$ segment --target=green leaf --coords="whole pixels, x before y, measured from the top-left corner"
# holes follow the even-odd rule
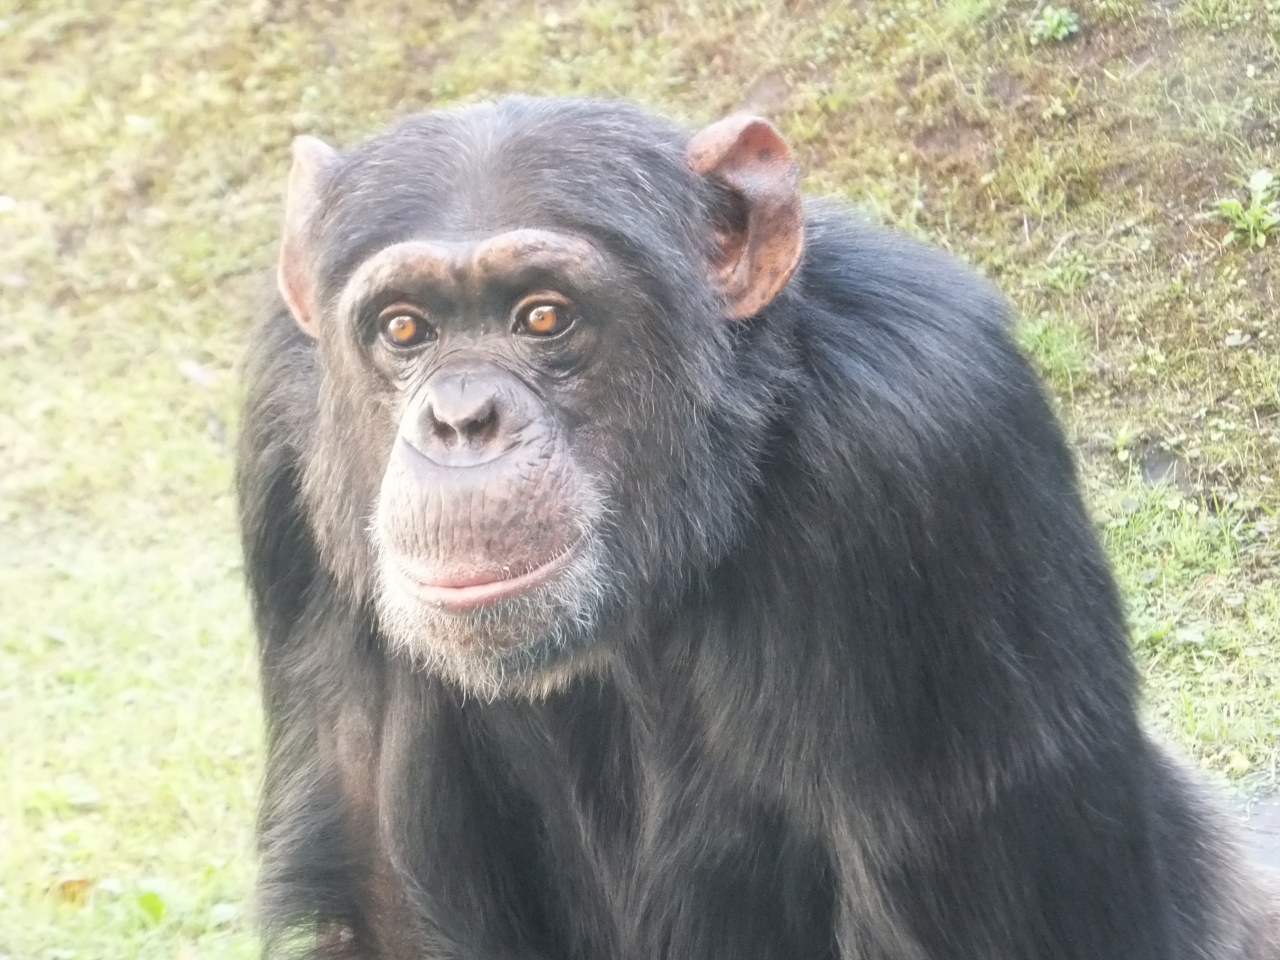
[[[165,905],[160,895],[153,890],[148,890],[138,895],[137,900],[138,905],[153,924],[159,924],[163,917],[165,910]]]

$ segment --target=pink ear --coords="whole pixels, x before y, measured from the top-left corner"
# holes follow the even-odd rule
[[[285,206],[284,229],[277,271],[279,290],[297,323],[311,337],[317,336],[317,322],[314,298],[315,283],[312,255],[308,238],[312,219],[318,206],[320,186],[337,155],[331,147],[315,137],[299,136],[293,142],[293,165],[289,176]]]
[[[742,200],[744,216],[737,222],[715,229],[721,255],[711,266],[712,278],[725,297],[727,319],[741,319],[755,315],[774,299],[799,265],[803,248],[803,215],[799,186],[799,173],[788,148],[777,130],[762,118],[738,114],[711,125],[692,137],[686,152],[687,161],[694,172],[717,179]]]

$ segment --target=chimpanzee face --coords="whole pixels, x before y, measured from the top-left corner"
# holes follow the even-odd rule
[[[608,440],[621,432],[592,418],[617,422],[623,414],[607,397],[610,363],[627,354],[629,336],[615,301],[620,277],[587,239],[551,231],[523,229],[465,242],[413,241],[386,246],[359,266],[340,295],[335,316],[368,387],[395,422],[369,529],[377,565],[375,602],[387,635],[451,675],[473,677],[524,673],[530,660],[556,661],[597,625],[603,598],[610,593],[608,550],[601,520],[618,493],[610,488],[605,466],[623,454]]]
[[[683,192],[690,214],[677,222],[640,207],[610,211],[650,248],[649,262],[675,258],[668,277],[644,269],[641,255],[620,255],[615,238],[528,197],[493,203],[493,181],[452,164],[436,164],[428,186],[386,211],[403,171],[359,157],[345,164],[319,141],[302,137],[296,147],[280,273],[281,290],[296,320],[316,341],[323,374],[319,436],[308,458],[307,492],[330,528],[318,531],[323,553],[362,557],[348,565],[375,609],[385,639],[430,669],[480,694],[544,690],[603,660],[636,585],[651,597],[658,582],[710,558],[735,527],[731,480],[717,484],[703,461],[713,454],[707,426],[719,416],[729,362],[726,318],[755,314],[785,282],[799,256],[798,211],[770,245],[750,233],[752,195],[719,167],[697,168],[697,138],[671,170],[669,190]],[[794,189],[794,170],[772,127],[736,118],[734,130],[708,130],[734,177],[753,163]],[[698,191],[706,177],[718,174],[736,201],[731,216],[714,217]],[[353,498],[366,509],[357,536],[339,514]],[[557,176],[591,175],[561,167]]]

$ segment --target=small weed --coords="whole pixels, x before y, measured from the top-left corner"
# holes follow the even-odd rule
[[[1043,287],[1065,295],[1070,295],[1079,291],[1097,272],[1096,268],[1082,252],[1072,250],[1064,254],[1046,268],[1042,279]]]
[[[1124,20],[1132,21],[1143,11],[1143,5],[1135,0],[1094,0],[1094,16],[1102,19],[1119,21]]]
[[[1038,139],[1025,154],[1022,165],[1013,172],[1014,185],[1020,202],[1026,213],[1042,220],[1052,218],[1064,209],[1066,203],[1065,178],[1062,168],[1060,151],[1045,147]]]
[[[1187,0],[1181,11],[1182,18],[1191,25],[1216,29],[1220,29],[1245,20],[1250,12],[1248,0]]]
[[[1129,463],[1131,459],[1133,450],[1137,444],[1143,437],[1143,430],[1125,422],[1116,428],[1111,439],[1112,450],[1117,460],[1122,463]]]
[[[1078,326],[1065,318],[1043,313],[1036,317],[1025,320],[1016,327],[1016,338],[1023,350],[1029,354],[1042,376],[1058,389],[1068,394],[1073,393],[1076,385],[1086,374],[1086,350]]]
[[[941,8],[940,19],[948,34],[968,34],[978,29],[998,12],[1003,5],[999,0],[954,0]]]
[[[1046,41],[1062,42],[1079,30],[1079,17],[1068,8],[1047,5],[1028,23],[1033,46]]]
[[[1049,105],[1041,114],[1042,119],[1047,121],[1065,119],[1069,113],[1060,97],[1052,97]]]
[[[1231,229],[1224,237],[1222,242],[1227,245],[1241,239],[1247,241],[1250,246],[1264,247],[1268,238],[1280,224],[1280,180],[1270,170],[1260,169],[1251,176],[1247,184],[1249,200],[1247,205],[1235,198],[1221,199],[1217,202],[1217,215],[1231,225]]]

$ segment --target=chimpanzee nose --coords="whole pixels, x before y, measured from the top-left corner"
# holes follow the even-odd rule
[[[496,440],[500,430],[500,406],[497,386],[485,378],[468,377],[465,373],[437,377],[426,387],[424,414],[426,431],[435,442],[446,448],[465,447],[484,447]]]
[[[417,411],[406,423],[405,439],[423,455],[442,466],[475,466],[498,458],[526,440],[534,406],[520,383],[503,371],[470,368],[440,371],[427,382],[416,398]]]

